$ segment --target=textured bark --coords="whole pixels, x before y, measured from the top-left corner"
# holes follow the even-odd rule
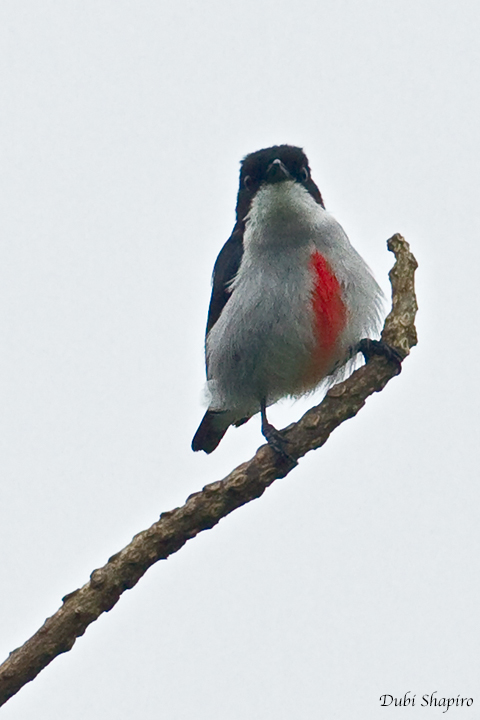
[[[175,552],[201,531],[211,528],[236,508],[260,496],[275,479],[285,476],[293,467],[277,456],[267,445],[262,445],[252,459],[236,468],[224,479],[205,486],[202,491],[192,494],[183,506],[162,514],[158,522],[135,536],[129,545],[109,559],[106,565],[93,571],[88,582],[82,587],[64,597],[62,606],[24,645],[13,651],[0,668],[0,705],[4,703],[24,685],[30,681],[58,655],[71,649],[77,638],[104,612],[111,610],[125,590],[132,588],[151,565]],[[398,364],[376,355],[346,380],[332,387],[321,404],[309,410],[298,423],[290,425],[284,432],[289,442],[288,451],[295,459],[323,445],[336,427],[359,411],[369,395],[382,390],[389,380],[398,373]],[[382,339],[406,357],[417,340],[414,322],[417,308],[414,286],[414,274],[417,264],[405,240],[398,233],[388,241],[388,248],[395,254],[396,262],[389,275],[392,287],[392,310],[385,322]]]

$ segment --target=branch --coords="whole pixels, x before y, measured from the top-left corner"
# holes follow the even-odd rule
[[[252,459],[236,468],[224,479],[205,486],[202,491],[192,494],[183,506],[162,514],[157,522],[135,536],[129,545],[109,559],[106,565],[93,571],[88,582],[81,588],[65,596],[61,608],[22,646],[14,650],[0,667],[0,706],[30,681],[58,655],[70,650],[79,636],[103,613],[112,609],[124,591],[132,588],[153,564],[177,551],[189,540],[202,531],[211,528],[235,509],[260,496],[275,479],[285,476],[290,470],[267,445],[262,445]],[[398,365],[382,357],[374,357],[345,381],[331,388],[321,404],[309,410],[300,421],[289,426],[284,432],[289,444],[289,453],[296,459],[324,444],[334,429],[357,413],[371,394],[382,390],[389,380],[398,373]],[[392,287],[392,310],[385,322],[381,338],[406,356],[417,342],[414,322],[417,306],[414,288],[414,274],[417,264],[407,242],[397,233],[388,242],[388,248],[395,254],[396,262],[389,275]]]

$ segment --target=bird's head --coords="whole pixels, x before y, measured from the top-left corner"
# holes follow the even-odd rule
[[[240,180],[237,202],[237,220],[243,220],[249,212],[253,199],[258,191],[262,186],[275,184],[287,181],[298,183],[304,187],[317,203],[324,207],[320,192],[312,179],[307,157],[301,148],[288,145],[279,145],[257,151],[246,156],[241,163]]]

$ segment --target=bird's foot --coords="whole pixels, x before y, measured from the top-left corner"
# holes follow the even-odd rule
[[[262,424],[262,432],[270,447],[280,456],[286,461],[293,466],[299,465],[297,461],[286,449],[288,442],[274,426],[269,423],[265,424]]]
[[[402,363],[405,356],[397,349],[384,342],[383,340],[374,340],[366,338],[359,342],[355,350],[362,353],[367,364],[374,355],[385,357],[388,360],[396,364],[397,368],[397,374],[400,374],[402,367]]]

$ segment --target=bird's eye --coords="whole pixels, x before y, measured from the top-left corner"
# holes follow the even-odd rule
[[[252,185],[252,182],[251,177],[247,175],[244,179],[243,181],[244,187],[248,190],[250,190]]]
[[[300,179],[304,182],[305,182],[310,179],[308,167],[303,166],[300,172]]]

